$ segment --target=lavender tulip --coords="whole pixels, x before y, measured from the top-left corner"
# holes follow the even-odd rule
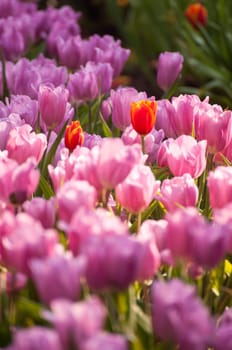
[[[165,91],[169,89],[173,84],[176,80],[182,69],[183,65],[184,57],[178,52],[164,52],[159,55],[158,59],[157,72],[157,83],[160,88]]]
[[[153,327],[155,334],[163,340],[172,342],[178,345],[179,349],[199,350],[203,350],[207,348],[211,342],[211,336],[214,329],[212,321],[208,310],[197,296],[194,287],[184,284],[181,280],[173,279],[167,282],[159,281],[155,282],[152,287],[152,313]]]
[[[81,287],[80,280],[84,275],[85,265],[86,261],[84,257],[73,258],[71,254],[59,253],[61,254],[55,254],[50,257],[43,259],[32,259],[30,262],[30,269],[32,274],[32,278],[38,291],[38,293],[41,299],[45,304],[50,305],[51,301],[59,298],[64,298],[70,300],[76,301],[80,297]]]

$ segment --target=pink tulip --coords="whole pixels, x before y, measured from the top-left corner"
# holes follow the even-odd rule
[[[207,148],[210,153],[214,154],[223,150],[229,143],[232,139],[232,112],[228,110],[223,112],[221,106],[215,105],[211,105],[205,102],[202,102],[195,107],[194,112],[194,116],[195,120],[194,123],[195,135],[197,140],[207,140]]]
[[[141,235],[141,234],[137,236],[137,240],[140,244],[140,248],[139,246],[137,253],[138,265],[137,276],[137,280],[143,281],[144,280],[152,279],[158,270],[159,269],[161,260],[159,251],[155,241],[152,235]]]
[[[97,173],[100,181],[102,185],[105,189],[113,189],[117,185],[123,181],[135,165],[142,161],[142,156],[141,149],[138,145],[134,145],[128,146],[124,145],[121,139],[117,138],[105,138],[101,144],[98,162]]]
[[[220,208],[221,208],[228,204],[232,202],[232,167],[226,166],[218,166],[214,171],[210,171],[208,176],[207,183],[207,184],[209,191],[210,204],[213,209]]]
[[[142,165],[136,165],[130,173],[123,182],[116,187],[116,197],[121,206],[122,206],[132,213],[137,213],[141,212],[147,208],[154,197],[154,194],[159,190],[160,182],[155,180],[155,178],[150,168],[150,167]]]
[[[225,234],[228,234],[228,253],[232,254],[232,202],[231,202],[221,207],[223,208],[214,208],[213,211],[213,221],[220,225],[220,226],[224,227],[224,230]]]
[[[8,152],[9,157],[16,160],[20,164],[24,163],[29,157],[33,157],[38,165],[47,146],[46,136],[42,133],[38,134],[32,132],[32,128],[29,124],[24,124],[24,125],[16,127],[10,131],[7,141],[6,148]]]
[[[175,113],[170,115],[171,123],[175,132],[177,136],[179,136],[183,134],[190,135],[194,132],[194,118],[195,118],[194,114],[195,110],[197,107],[201,102],[200,98],[196,95],[188,95],[184,94],[186,95],[181,95],[172,98],[171,102],[175,110]],[[208,98],[204,99],[204,103],[208,103]]]
[[[73,216],[68,227],[67,231],[69,246],[70,249],[73,253],[75,255],[79,254],[81,248],[89,236],[93,235],[108,236],[117,234],[122,235],[128,235],[128,229],[127,225],[122,222],[118,217],[113,215],[106,210],[102,208],[98,208],[95,210],[85,207],[81,207]]]
[[[16,218],[14,229],[8,234],[3,237],[2,242],[2,259],[5,266],[13,268],[16,271],[21,272],[27,275],[30,275],[29,263],[32,258],[44,258],[52,254],[58,242],[58,237],[57,232],[51,229],[47,230],[43,229],[43,228],[39,222],[31,218],[28,214],[20,213]]]
[[[207,143],[205,140],[198,142],[192,137],[187,135],[183,135],[174,140],[170,138],[166,140],[162,143],[158,152],[157,160],[159,166],[168,166],[171,172],[175,176],[181,176],[186,173],[190,174],[193,178],[197,178],[202,174],[206,167],[206,158],[205,156]]]
[[[56,88],[52,88],[48,86],[44,85],[40,85],[38,99],[40,115],[42,120],[45,124],[48,129],[53,129],[58,126],[64,123],[64,117],[68,100],[69,94],[68,90],[63,88],[60,85]]]
[[[24,124],[24,123],[18,114],[14,113],[12,113],[7,116],[9,117],[1,118],[0,119],[0,150],[5,150],[6,148],[7,141],[10,131],[16,127],[21,125]]]
[[[196,205],[198,197],[198,188],[195,183],[193,178],[187,173],[179,177],[175,177],[171,179],[165,179],[162,183],[160,190],[160,193],[157,194],[156,199],[160,201],[165,207],[169,212],[173,211],[180,207],[193,207]]]
[[[23,207],[24,211],[30,215],[32,217],[40,222],[44,228],[50,228],[54,227],[55,221],[55,206],[54,199],[53,197],[48,200],[45,199],[41,197],[34,197],[29,202],[29,200],[23,203]]]
[[[90,185],[87,181],[75,180],[69,180],[57,191],[56,197],[58,208],[58,216],[59,220],[63,220],[69,223],[74,213],[82,207],[89,209],[94,209],[97,201],[97,193],[94,187]]]
[[[178,52],[164,52],[159,55],[158,59],[157,72],[157,83],[160,88],[165,91],[169,89],[173,84],[177,78],[182,69],[183,65],[184,57]]]
[[[111,90],[110,97],[110,103],[112,111],[112,121],[114,126],[121,130],[123,130],[131,124],[130,109],[130,103],[144,99],[147,99],[147,96],[145,92],[139,92],[135,89],[131,87],[123,87],[125,88],[120,88],[116,90]]]

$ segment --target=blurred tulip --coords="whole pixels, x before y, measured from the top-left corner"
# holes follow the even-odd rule
[[[185,16],[191,25],[195,28],[199,27],[197,26],[199,25],[206,26],[208,15],[207,9],[199,2],[197,2],[195,3],[189,4],[185,12]]]
[[[182,69],[183,65],[184,57],[178,52],[164,52],[159,55],[158,61],[157,72],[157,83],[160,88],[164,91],[166,91],[173,85]]]

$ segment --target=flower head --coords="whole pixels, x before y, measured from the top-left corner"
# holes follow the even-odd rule
[[[208,14],[207,9],[199,2],[195,2],[197,3],[190,4],[187,8],[185,12],[185,15],[190,24],[195,28],[200,24],[200,25],[205,26],[207,21]]]
[[[156,119],[157,106],[157,102],[153,100],[139,100],[141,101],[133,102],[131,103],[131,107],[130,112],[131,116],[131,120],[133,128],[141,135],[145,135],[149,133],[150,133],[154,126]]]
[[[72,123],[68,125],[67,125],[64,137],[65,141],[65,146],[71,151],[73,151],[77,145],[82,146],[84,141],[84,133],[79,121],[72,121]]]

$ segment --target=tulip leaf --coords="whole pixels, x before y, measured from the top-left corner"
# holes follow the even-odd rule
[[[111,137],[113,136],[112,133],[111,129],[109,127],[105,121],[101,113],[99,113],[100,117],[100,119],[102,123],[103,132],[106,137]]]
[[[53,195],[54,197],[54,192],[48,181],[47,181],[43,175],[41,175],[40,178],[39,183],[39,187],[43,194],[46,199],[48,199],[52,197]]]

